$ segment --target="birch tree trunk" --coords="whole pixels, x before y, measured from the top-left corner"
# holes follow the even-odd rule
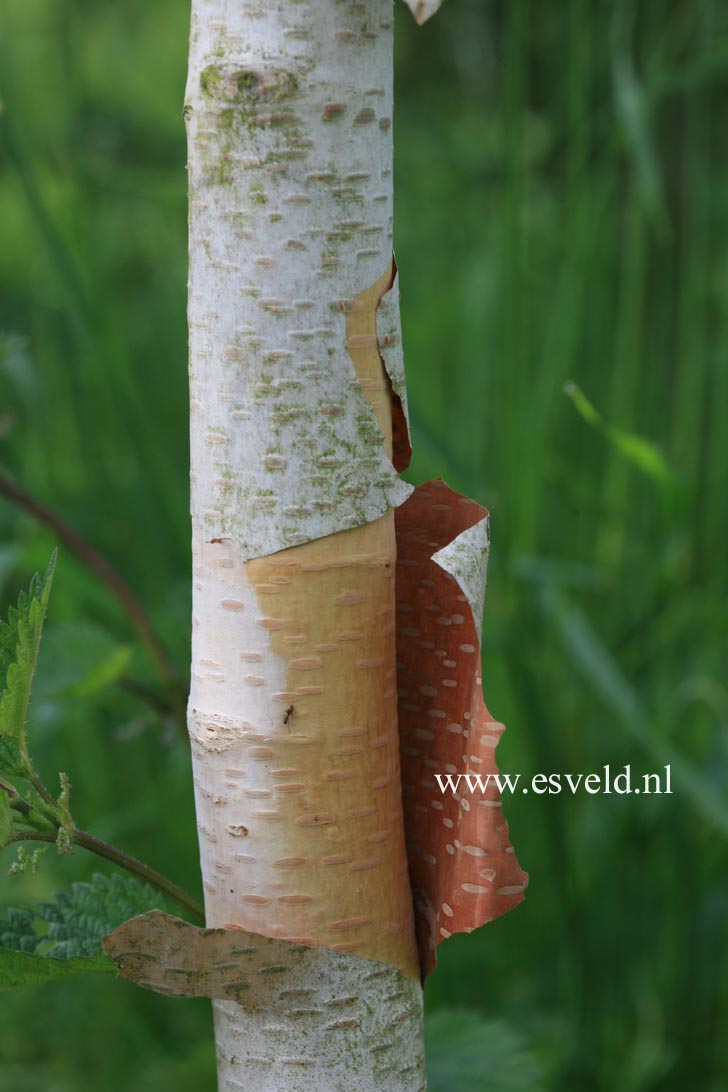
[[[388,324],[399,321],[392,286],[392,0],[193,0],[190,65],[185,107],[189,141],[190,251],[189,298],[194,589],[192,681],[189,714],[207,923],[281,939],[282,962],[296,942],[326,948],[326,971],[314,981],[287,981],[271,1011],[259,1012],[230,1001],[214,1002],[220,1090],[414,1090],[424,1088],[420,987],[403,832],[395,686],[393,509],[407,494],[392,465],[392,387],[377,347],[376,307],[387,292]]]

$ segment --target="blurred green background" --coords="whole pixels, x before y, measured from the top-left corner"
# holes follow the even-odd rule
[[[439,474],[491,508],[493,540],[485,626],[486,692],[490,709],[510,726],[498,756],[510,772],[583,772],[630,763],[639,775],[673,763],[673,797],[516,796],[505,803],[513,840],[532,881],[525,905],[474,935],[447,941],[427,991],[434,1092],[728,1090],[728,691],[726,687],[728,466],[728,8],[727,0],[558,0],[452,0],[422,31],[398,10],[396,235],[415,446],[412,481]],[[67,519],[108,556],[145,603],[185,682],[189,639],[189,545],[185,295],[186,263],[185,141],[182,117],[188,11],[182,0],[1,0],[0,25],[0,469]],[[32,710],[33,747],[43,775],[71,774],[77,822],[199,891],[190,770],[173,716],[161,709],[154,667],[106,589],[62,549]],[[214,1063],[208,1003],[171,1001],[101,978],[0,994],[0,1092],[213,1091]],[[3,610],[53,549],[53,534],[0,498],[0,594]],[[38,874],[1,879],[0,902],[21,905],[90,875],[100,864],[78,853],[70,859],[45,854]],[[153,691],[149,699],[129,691],[128,677]]]

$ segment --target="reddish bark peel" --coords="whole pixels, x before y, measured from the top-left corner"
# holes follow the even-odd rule
[[[505,727],[492,719],[483,701],[479,634],[471,602],[462,585],[433,557],[461,537],[489,517],[486,510],[437,479],[419,487],[395,513],[398,554],[396,579],[399,724],[406,839],[423,978],[435,965],[436,944],[456,932],[468,932],[508,911],[522,900],[527,878],[515,859],[496,786],[483,793],[442,792],[433,774],[495,774],[495,748]],[[478,563],[470,541],[471,564]]]

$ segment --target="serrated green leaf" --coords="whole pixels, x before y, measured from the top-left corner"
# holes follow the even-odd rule
[[[7,622],[0,622],[0,735],[16,740],[21,758],[25,751],[24,732],[32,684],[51,586],[56,557],[55,551],[44,577],[34,576],[28,593],[21,593],[17,607],[10,610]]]
[[[117,970],[115,963],[101,954],[88,958],[56,959],[33,954],[0,948],[0,989],[41,982],[61,977],[104,973],[115,974]]]
[[[7,735],[0,735],[0,771],[7,775],[24,777],[27,772],[27,762],[21,752],[20,748],[16,739]]]
[[[44,578],[37,573],[32,578],[28,592],[21,591],[17,606],[10,608],[7,622],[0,619],[0,690],[5,689],[5,682],[9,668],[17,659],[17,647],[20,637],[19,632],[21,626],[27,625],[33,602],[41,598],[46,585],[49,592],[55,560],[55,551]]]
[[[4,948],[60,959],[94,956],[100,952],[100,939],[130,918],[164,905],[162,897],[150,887],[132,878],[116,874],[111,877],[95,874],[90,883],[74,883],[70,891],[57,894],[52,902],[43,902],[29,908],[7,910],[5,919],[0,919],[0,945]]]

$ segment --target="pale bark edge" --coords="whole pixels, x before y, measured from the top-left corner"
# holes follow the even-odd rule
[[[418,24],[422,25],[434,14],[436,13],[442,4],[443,0],[404,0],[412,12]]]

